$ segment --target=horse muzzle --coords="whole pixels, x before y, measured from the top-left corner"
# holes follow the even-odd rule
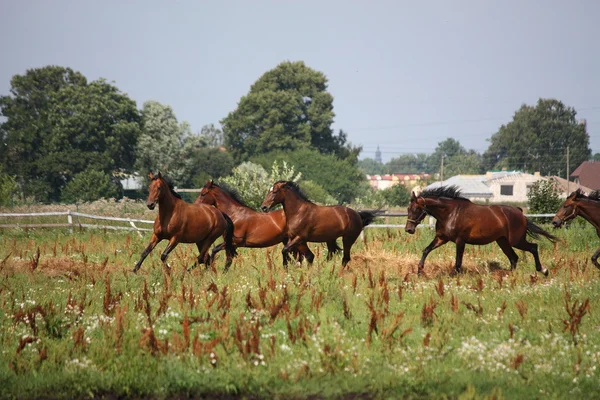
[[[410,227],[406,226],[405,228],[405,232],[412,235],[413,234],[415,233],[415,227]]]
[[[147,205],[148,209],[153,210],[154,210],[156,203],[154,202],[147,202]]]
[[[562,226],[563,222],[560,218],[554,217],[556,218],[553,218],[552,222],[551,222],[554,228],[560,228]]]
[[[267,213],[269,209],[270,208],[264,205],[262,205],[261,208],[262,211],[266,213],[266,211]]]

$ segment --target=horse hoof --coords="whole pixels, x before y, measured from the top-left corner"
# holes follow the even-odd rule
[[[549,273],[548,269],[546,268],[545,267],[542,271],[543,275],[546,277],[548,277]]]

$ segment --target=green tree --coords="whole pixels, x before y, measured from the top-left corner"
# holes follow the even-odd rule
[[[595,153],[592,158],[592,160],[596,161],[600,161],[600,153]]]
[[[332,153],[342,157],[356,156],[360,150],[353,148],[346,143],[346,134],[341,131],[335,136],[331,127],[334,117],[332,96],[327,90],[327,78],[323,73],[309,68],[302,62],[292,62],[286,61],[261,76],[251,87],[249,93],[241,98],[237,108],[221,121],[223,128],[226,146],[232,150],[236,159],[245,160],[261,154],[278,150],[294,150],[312,147],[323,153]]]
[[[280,162],[274,161],[268,173],[261,165],[250,162],[245,162],[233,169],[232,174],[221,180],[234,189],[238,191],[248,206],[256,210],[258,210],[268,191],[276,181],[283,180],[298,182],[303,174],[296,172],[295,167],[285,162]]]
[[[558,210],[562,203],[560,196],[560,191],[557,187],[554,182],[550,180],[540,179],[532,184],[527,196],[528,198],[529,212],[536,214],[553,214]],[[544,218],[544,222],[549,222],[552,218]]]
[[[324,205],[332,205],[337,204],[337,200],[332,196],[322,187],[316,183],[308,180],[304,181],[304,179],[300,184],[301,189],[304,193],[311,201]]]
[[[17,192],[17,184],[14,176],[10,175],[2,171],[2,167],[0,164],[0,205],[5,206],[10,205],[12,198],[16,196]]]
[[[360,171],[365,174],[372,175],[377,175],[383,174],[385,170],[383,164],[379,162],[372,158],[364,158],[366,159],[359,160],[357,165]]]
[[[207,146],[207,147],[211,147],[216,148],[224,146],[224,140],[223,133],[220,129],[216,128],[214,124],[203,125],[199,134],[203,139]]]
[[[62,188],[78,173],[89,167],[111,174],[116,170],[130,170],[134,161],[134,149],[139,133],[139,113],[134,102],[112,85],[102,80],[89,83],[81,73],[60,66],[49,66],[27,70],[24,75],[15,75],[11,81],[11,96],[0,96],[0,115],[7,119],[0,125],[1,161],[7,173],[15,177],[25,196],[33,196],[39,201],[58,200]]]
[[[328,193],[340,202],[347,203],[352,202],[355,198],[363,195],[368,186],[365,175],[349,160],[341,160],[333,155],[322,154],[315,150],[307,149],[303,149],[291,152],[278,151],[262,155],[251,160],[264,166],[269,166],[275,161],[286,161],[290,164],[295,166],[298,171],[302,172],[304,179],[312,181],[324,188]]]
[[[499,169],[503,167],[527,171],[539,171],[543,175],[553,175],[564,176],[567,162],[567,146],[569,150],[569,159],[571,172],[584,161],[590,159],[589,136],[586,130],[586,126],[577,120],[575,108],[566,106],[556,99],[539,99],[536,106],[522,105],[520,109],[516,111],[511,122],[502,126],[491,138],[491,143],[483,156],[485,169]]]
[[[481,156],[473,151],[463,154],[456,154],[445,159],[444,170],[444,178],[446,179],[453,176],[461,174],[478,174],[483,173]]]
[[[142,131],[136,149],[136,170],[144,177],[148,171],[160,171],[167,174],[176,185],[187,186],[192,182],[196,172],[194,153],[205,147],[204,136],[192,134],[189,124],[185,122],[179,123],[172,108],[155,101],[148,101],[143,104],[142,115]]]
[[[386,202],[389,206],[405,206],[409,204],[411,196],[410,192],[405,186],[400,184],[397,184],[381,191],[384,198]]]
[[[235,164],[231,153],[222,150],[218,148],[211,147],[207,147],[196,150],[192,155],[192,167],[191,176],[193,176],[192,181],[192,185],[196,187],[202,187],[208,179],[217,179],[231,174]]]
[[[384,169],[387,173],[415,173],[432,172],[429,163],[429,156],[420,152],[419,154],[404,154],[390,160],[385,164]]]
[[[61,194],[61,201],[68,203],[74,203],[78,201],[83,201],[88,202],[97,200],[101,198],[116,198],[120,191],[118,186],[112,181],[110,176],[103,171],[92,169],[88,169],[79,173],[69,182],[65,186]]]

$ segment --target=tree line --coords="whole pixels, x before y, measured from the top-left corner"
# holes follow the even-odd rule
[[[199,187],[208,179],[222,179],[237,182],[259,182],[257,176],[273,178],[289,167],[301,174],[301,183],[319,202],[346,203],[362,199],[366,202],[377,201],[392,205],[405,201],[406,193],[398,189],[387,192],[376,200],[365,178],[364,173],[407,172],[438,172],[442,155],[445,161],[445,175],[476,172],[501,167],[557,172],[565,165],[564,148],[570,147],[571,169],[591,157],[586,127],[577,121],[575,110],[554,99],[541,99],[536,106],[522,105],[511,121],[492,136],[490,146],[484,154],[465,149],[458,141],[450,138],[440,143],[433,154],[407,154],[393,159],[383,166],[371,159],[357,160],[362,148],[350,143],[346,132],[332,130],[335,113],[326,75],[299,62],[285,62],[263,74],[240,100],[236,108],[220,121],[221,129],[210,123],[194,133],[188,123],[179,121],[171,106],[148,100],[138,109],[136,102],[104,79],[89,82],[84,75],[67,67],[51,66],[31,69],[12,78],[10,94],[0,96],[0,203],[10,197],[22,201],[59,202],[89,201],[104,197],[120,197],[123,193],[120,180],[133,172],[145,177],[148,170],[163,171],[180,187]]]

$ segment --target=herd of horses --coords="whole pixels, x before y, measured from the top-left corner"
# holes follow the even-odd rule
[[[193,204],[185,202],[174,190],[172,183],[159,173],[149,173],[150,180],[147,207],[152,210],[158,205],[158,215],[155,220],[151,239],[132,271],[137,272],[146,257],[161,240],[169,241],[160,258],[167,269],[167,256],[180,243],[196,243],[199,253],[197,263],[209,267],[219,251],[226,250],[225,272],[230,267],[237,247],[262,248],[282,244],[283,265],[287,268],[291,254],[297,262],[313,262],[315,256],[308,246],[309,242],[326,243],[328,249],[327,260],[331,259],[336,252],[343,251],[342,266],[345,267],[350,260],[350,250],[362,231],[376,216],[376,212],[355,210],[344,206],[323,206],[315,204],[306,197],[295,182],[278,181],[269,189],[259,212],[246,205],[234,189],[208,181]],[[424,250],[416,272],[422,275],[426,258],[431,251],[449,242],[454,242],[456,246],[455,273],[460,273],[465,244],[484,245],[495,241],[509,259],[511,270],[516,267],[518,257],[513,248],[530,252],[534,258],[537,271],[547,276],[549,271],[540,263],[537,244],[528,241],[528,236],[535,239],[543,237],[555,243],[558,239],[526,218],[521,208],[502,205],[478,205],[461,196],[460,190],[454,186],[443,186],[411,194],[405,231],[413,235],[419,223],[428,215],[436,218],[435,237]],[[600,239],[600,190],[586,196],[580,189],[568,196],[552,220],[553,227],[558,228],[579,215],[594,225]],[[592,257],[593,264],[600,269],[598,258],[600,254],[599,247]],[[220,237],[225,239],[209,253],[210,246]],[[268,211],[280,203],[283,209]],[[341,236],[343,248],[338,247],[337,240]]]

